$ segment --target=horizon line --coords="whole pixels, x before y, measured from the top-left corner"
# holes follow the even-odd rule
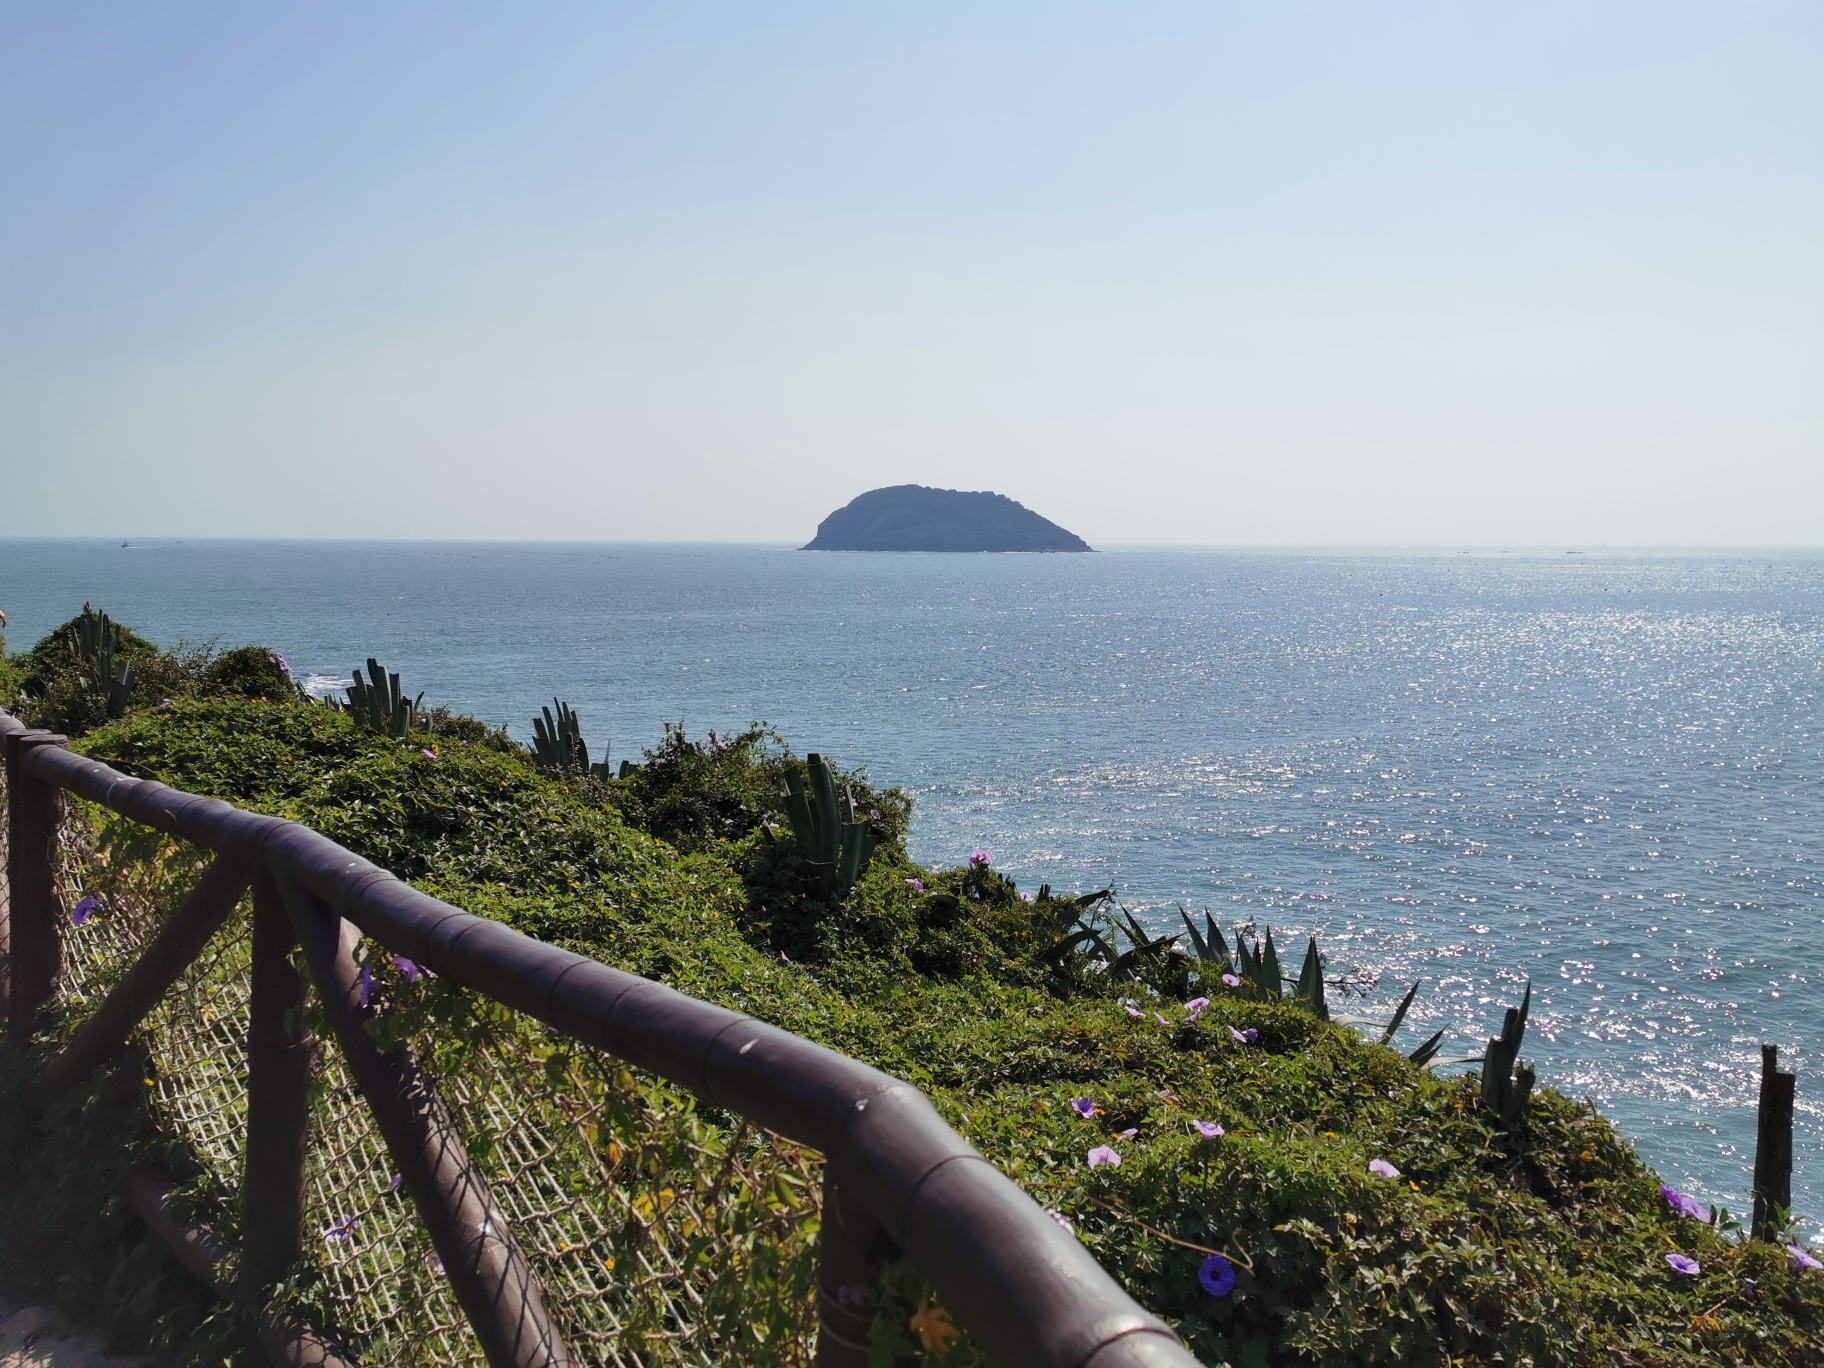
[[[1718,543],[1548,542],[1504,541],[1455,543],[1349,542],[1111,542],[1092,547],[1090,554],[1146,552],[1312,554],[1611,554],[1824,555],[1824,545]],[[783,539],[732,540],[629,538],[483,537],[432,537],[352,535],[283,535],[25,534],[0,532],[0,543],[78,543],[110,545],[118,541],[121,549],[149,549],[190,544],[253,544],[544,547],[717,548],[771,551],[805,551],[805,545]],[[1072,556],[1083,552],[820,551],[826,555]]]

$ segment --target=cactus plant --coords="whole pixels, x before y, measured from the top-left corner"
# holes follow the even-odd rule
[[[786,814],[801,854],[811,870],[820,893],[826,898],[845,898],[871,859],[876,841],[866,822],[855,821],[853,796],[846,791],[839,801],[832,771],[819,753],[808,754],[803,776],[796,767],[786,769],[784,803]]]
[[[554,772],[586,773],[604,781],[612,777],[609,765],[609,746],[605,745],[600,763],[591,764],[586,743],[580,732],[580,724],[573,710],[562,700],[554,698],[555,718],[550,708],[541,708],[542,718],[533,718],[535,762],[542,768]]]
[[[1483,1062],[1481,1092],[1483,1104],[1495,1115],[1503,1130],[1517,1132],[1522,1124],[1525,1107],[1535,1082],[1536,1072],[1532,1066],[1516,1063],[1530,1008],[1530,978],[1519,1008],[1506,1009],[1501,1036],[1489,1039]]]
[[[347,702],[342,710],[353,715],[358,724],[385,735],[402,738],[411,733],[423,694],[408,700],[401,692],[399,674],[388,674],[376,660],[370,657],[367,662],[368,679],[364,681],[359,667],[352,671],[353,681],[347,692]]]

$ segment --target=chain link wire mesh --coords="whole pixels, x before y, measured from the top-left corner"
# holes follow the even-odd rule
[[[684,1092],[363,944],[382,1044],[405,1043],[434,1082],[537,1275],[548,1308],[578,1362],[628,1368],[732,1364],[785,1368],[812,1360],[821,1157],[799,1145],[698,1104]],[[281,1294],[290,1308],[366,1363],[439,1365],[484,1363],[414,1207],[327,1031],[316,1019],[303,1261]],[[199,1214],[227,1236],[235,1234],[245,1128],[251,912],[247,897],[140,1028],[148,1106],[158,1128],[186,1148],[202,1177],[189,1186]],[[205,856],[88,803],[67,799],[57,869],[66,921],[57,1032],[67,1042],[201,875]]]

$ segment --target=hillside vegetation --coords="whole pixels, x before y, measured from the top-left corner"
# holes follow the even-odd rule
[[[1479,1075],[1443,1079],[1322,1015],[1321,998],[1283,996],[1233,966],[1172,952],[1118,931],[1110,904],[1020,888],[983,858],[950,870],[919,867],[905,853],[910,801],[855,771],[835,776],[875,849],[850,891],[826,894],[793,834],[783,793],[803,762],[762,726],[730,739],[669,730],[624,778],[545,768],[499,732],[440,712],[406,737],[385,736],[299,695],[266,649],[171,661],[171,689],[101,716],[54,640],[13,667],[27,683],[26,721],[72,727],[76,748],[142,776],[306,823],[448,902],[807,1036],[919,1084],[964,1135],[1069,1226],[1135,1297],[1173,1324],[1205,1364],[1824,1364],[1824,1276],[1778,1245],[1745,1242],[1717,1224],[1680,1214],[1623,1138],[1586,1103],[1538,1089],[1508,1125],[1485,1106]],[[1696,1261],[1694,1276],[1675,1271],[1668,1254]]]

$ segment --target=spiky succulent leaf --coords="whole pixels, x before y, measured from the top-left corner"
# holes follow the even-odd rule
[[[1388,1044],[1401,1025],[1417,993],[1421,980],[1416,980],[1402,1000],[1392,1019],[1388,1024],[1381,1038],[1381,1044]]]
[[[1446,1031],[1441,1028],[1409,1054],[1406,1057],[1417,1066],[1424,1067],[1431,1063],[1441,1046]]]

